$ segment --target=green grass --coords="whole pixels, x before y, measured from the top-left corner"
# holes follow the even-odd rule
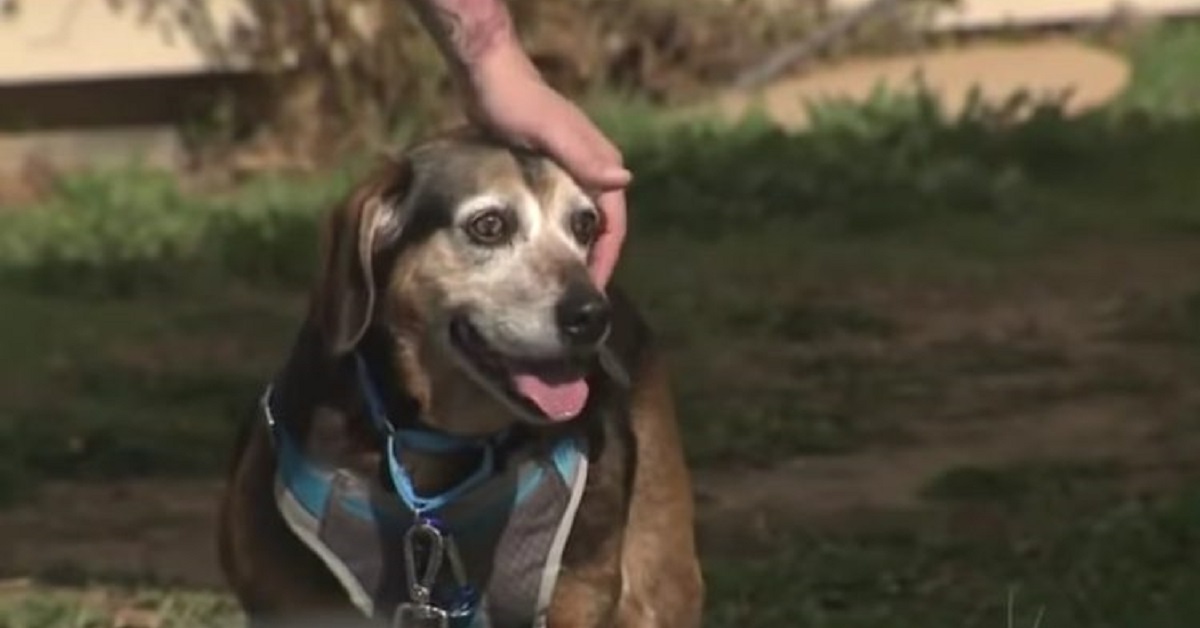
[[[1140,38],[1133,46],[1130,52],[1134,65],[1131,87],[1121,100],[1120,105],[1151,111],[1157,116],[1186,117],[1195,115],[1200,108],[1200,75],[1190,60],[1200,54],[1200,26],[1191,23],[1159,29]]]
[[[855,533],[785,532],[763,544],[759,557],[721,557],[708,562],[714,600],[709,626],[913,627],[950,626],[991,628],[1030,627],[1041,614],[1041,626],[1185,628],[1194,625],[1200,606],[1193,593],[1200,580],[1193,566],[1200,555],[1199,499],[1194,491],[1164,500],[1123,500],[1101,481],[1059,478],[1056,482],[1029,484],[1022,506],[988,507],[987,503],[948,509],[923,517],[920,522],[883,522]],[[1009,595],[1016,593],[1010,618]]]
[[[0,389],[4,399],[0,438],[6,472],[0,475],[0,502],[20,496],[39,479],[87,478],[93,480],[146,476],[209,473],[223,466],[234,427],[251,407],[257,387],[276,364],[297,320],[297,301],[290,295],[254,294],[225,290],[216,301],[213,294],[119,300],[69,298],[0,292],[0,309],[7,313],[0,341],[10,359],[0,362]]]
[[[1187,628],[1200,612],[1194,593],[1200,579],[1193,566],[1200,557],[1200,492],[1191,489],[1171,498],[1129,499],[1113,489],[1121,473],[1103,465],[1068,468],[1021,468],[991,472],[1021,476],[1019,496],[1007,490],[991,499],[975,494],[966,505],[946,507],[915,520],[911,517],[875,518],[835,530],[784,530],[733,553],[713,552],[706,564],[710,600],[706,625],[712,628],[809,626],[816,628],[961,626],[965,628],[1032,627],[1040,615],[1042,626]],[[227,598],[206,593],[109,588],[102,594],[86,589],[32,589],[0,597],[0,617],[14,628],[35,628],[66,625],[108,626],[119,609],[135,608],[165,617],[167,626],[240,626],[240,619]]]
[[[231,600],[226,597],[210,593],[135,589],[129,590],[99,589],[50,589],[38,587],[16,587],[10,592],[0,591],[0,624],[10,628],[107,628],[111,626],[158,626],[162,628],[227,628],[244,624]]]
[[[1059,461],[1017,464],[1001,468],[993,468],[970,465],[950,468],[929,481],[921,490],[921,496],[931,500],[945,502],[989,502],[1016,505],[1034,498],[1072,496],[1077,489],[1118,479],[1122,476],[1122,465],[1116,462],[1100,460],[1088,462],[1071,462]]]
[[[909,343],[916,327],[939,329],[947,300],[996,300],[1027,292],[1066,299],[1088,287],[1113,298],[1107,340],[1133,351],[1154,351],[1164,370],[1200,356],[1200,276],[1185,290],[1154,292],[1155,277],[1147,277],[1146,294],[1106,294],[1114,261],[1200,244],[1200,110],[1195,109],[1197,30],[1185,27],[1155,34],[1134,48],[1135,86],[1121,104],[1071,121],[1046,105],[1024,120],[982,104],[950,119],[932,100],[881,95],[863,106],[827,105],[811,133],[789,135],[755,121],[664,126],[653,109],[609,106],[599,115],[621,143],[638,178],[629,193],[633,230],[618,278],[640,301],[670,357],[689,458],[696,467],[733,471],[805,455],[833,457],[917,441],[921,426],[988,420],[1005,412],[1099,392],[1149,399],[1172,389],[1128,360],[1111,357],[1081,378],[1062,380],[1081,360],[1069,342],[1035,328],[993,338],[987,326],[949,342]],[[134,477],[210,477],[224,465],[235,426],[288,347],[315,264],[316,216],[343,193],[364,164],[358,161],[324,178],[267,177],[220,196],[190,196],[162,173],[124,171],[69,179],[45,206],[0,211],[0,426],[0,504],[24,503],[44,480],[104,481]],[[785,522],[762,537],[752,530],[728,529],[738,553],[705,545],[712,627],[969,626],[1044,627],[1191,626],[1199,616],[1197,490],[1171,491],[1144,500],[1124,491],[1125,467],[1049,461],[1008,467],[962,466],[946,470],[924,486],[919,512],[866,516],[828,528]],[[227,599],[176,591],[109,591],[107,598],[70,590],[5,593],[0,583],[0,626],[99,626],[125,605],[166,616],[168,625],[214,625],[235,616]]]

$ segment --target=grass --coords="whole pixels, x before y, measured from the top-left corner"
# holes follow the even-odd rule
[[[841,529],[783,530],[735,553],[712,552],[706,564],[711,599],[707,627],[728,628],[745,626],[839,628],[882,625],[899,628],[1032,626],[1039,616],[1043,626],[1186,628],[1200,611],[1193,593],[1200,580],[1193,567],[1200,554],[1200,529],[1195,524],[1200,503],[1200,485],[1171,498],[1127,499],[1112,487],[1120,473],[1109,467],[1041,468],[1035,466],[990,472],[1021,477],[1020,505],[1011,491],[991,498],[974,494],[968,504],[948,507],[922,516],[918,524],[900,517],[857,522]],[[111,627],[114,617],[131,617],[131,609],[165,621],[164,626],[237,626],[241,621],[228,599],[211,593],[118,587],[110,588],[17,587],[0,595],[0,616],[13,628],[36,628],[67,625]],[[1038,477],[1055,481],[1026,481]]]
[[[40,587],[17,582],[6,590],[0,585],[0,619],[4,626],[15,628],[56,628],[66,626],[81,628],[96,628],[112,626],[177,628],[226,627],[242,623],[229,598],[211,593],[169,591],[149,589],[71,589]]]
[[[989,508],[984,504],[953,508],[922,517],[920,525],[883,523],[855,533],[785,533],[771,540],[758,558],[724,557],[709,561],[714,599],[711,626],[913,627],[944,626],[982,627],[1031,626],[1039,615],[1043,626],[1184,628],[1193,625],[1200,608],[1192,592],[1200,582],[1192,566],[1200,554],[1200,538],[1196,524],[1198,495],[1193,491],[1169,499],[1125,502],[1094,478],[1086,489],[1061,477],[1044,492],[1032,485],[1024,507]],[[1009,619],[1009,592],[1016,592],[1013,617]],[[1084,500],[1073,493],[1100,492]]]
[[[0,501],[19,497],[17,489],[28,488],[39,479],[88,478],[98,480],[155,475],[211,473],[223,465],[231,433],[252,402],[260,379],[276,365],[272,359],[285,349],[290,329],[296,324],[295,298],[226,291],[216,301],[213,294],[121,300],[72,299],[10,292],[0,293],[0,305],[10,322],[0,334],[0,344],[11,358],[0,364],[0,387],[4,400],[4,420],[0,424],[0,451],[4,451],[8,472],[0,486]]]
[[[1131,87],[1117,105],[1153,111],[1156,116],[1187,117],[1194,115],[1200,107],[1200,78],[1190,63],[1180,62],[1200,54],[1200,26],[1192,23],[1175,26],[1167,30],[1165,35],[1155,34],[1141,38],[1135,42],[1130,51],[1134,67]]]
[[[1200,278],[1187,278],[1189,257],[1154,267],[1171,277],[1145,276],[1141,293],[1124,294],[1117,280],[1148,257],[1193,249],[1200,234],[1200,118],[1195,93],[1197,29],[1185,27],[1154,34],[1133,48],[1134,86],[1113,108],[1070,121],[1047,105],[1020,119],[1009,111],[1031,103],[975,107],[951,119],[929,98],[902,99],[882,93],[864,106],[827,106],[810,133],[790,136],[756,121],[666,126],[652,109],[609,106],[598,115],[625,148],[637,179],[630,193],[633,229],[619,277],[643,306],[672,362],[689,458],[697,468],[731,473],[804,455],[833,458],[922,442],[933,431],[987,425],[1008,413],[1104,394],[1145,401],[1167,421],[1197,408],[1167,403],[1200,361]],[[222,196],[189,195],[165,174],[129,170],[68,179],[46,206],[0,211],[0,348],[0,503],[23,504],[48,480],[100,482],[139,477],[210,477],[223,466],[234,428],[290,341],[314,267],[315,216],[348,189],[362,162],[321,178],[266,177]],[[1189,627],[1200,614],[1195,597],[1199,479],[1192,473],[1146,497],[1130,492],[1127,466],[1051,460],[998,467],[971,465],[948,468],[924,483],[916,510],[809,526],[785,518],[764,536],[733,526],[736,553],[705,542],[713,628],[904,626]],[[237,618],[226,598],[200,593],[103,587],[95,589],[0,588],[0,626],[102,626],[120,612],[173,625],[217,625]],[[1075,308],[1068,323],[977,320],[969,306],[1029,298],[1054,315],[1063,300]],[[1077,335],[1102,322],[1088,351],[1120,350],[1097,357],[1079,349]]]

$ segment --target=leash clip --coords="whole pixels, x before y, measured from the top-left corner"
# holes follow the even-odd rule
[[[453,537],[443,533],[433,520],[422,517],[406,532],[404,540],[404,561],[405,573],[410,589],[410,601],[398,605],[392,624],[393,628],[449,628],[453,626],[466,626],[474,615],[479,599],[478,593],[469,583],[466,570]],[[449,603],[450,609],[442,608],[433,601],[433,594],[444,561],[448,561],[455,588],[454,597]],[[423,570],[418,569],[418,544],[422,545],[425,561]]]
[[[404,541],[404,555],[406,576],[410,585],[410,599],[417,604],[429,604],[445,553],[445,540],[440,530],[426,519],[419,519],[406,533]],[[419,539],[427,543],[425,570],[418,576],[416,554],[416,546]]]
[[[420,519],[406,532],[403,545],[405,573],[409,586],[409,602],[401,603],[397,608],[392,624],[393,628],[449,628],[449,612],[432,604],[432,596],[446,551],[446,540],[441,531],[428,520]],[[424,545],[424,570],[417,570],[417,543]]]

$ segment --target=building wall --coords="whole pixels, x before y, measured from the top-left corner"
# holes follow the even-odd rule
[[[188,0],[156,0],[154,12],[144,12],[141,0],[0,0],[0,85],[9,85],[154,76],[175,76],[222,72],[245,67],[245,59],[226,54],[238,31],[252,24],[250,14],[240,0],[207,0],[199,4]],[[207,45],[189,34],[195,25],[205,23],[196,12],[206,10],[213,27],[213,45]]]
[[[158,0],[155,11],[145,12],[139,0],[0,0],[0,176],[18,173],[32,160],[66,169],[88,165],[118,166],[135,161],[168,168],[177,165],[183,154],[178,128],[194,121],[194,114],[224,92],[253,88],[253,76],[245,73],[245,59],[228,52],[238,30],[253,24],[241,0],[208,0],[202,4],[184,0]],[[193,24],[212,24],[211,39],[194,37]],[[203,21],[193,11],[208,9]]]

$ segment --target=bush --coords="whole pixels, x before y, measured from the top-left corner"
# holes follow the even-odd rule
[[[804,223],[827,234],[866,235],[903,231],[981,218],[1006,223],[1046,219],[1042,191],[1063,185],[1131,185],[1124,155],[1154,149],[1156,157],[1179,164],[1173,149],[1187,138],[1172,127],[1134,116],[1095,115],[1067,120],[1058,101],[1018,94],[997,105],[973,99],[959,116],[950,116],[927,91],[896,93],[880,90],[866,103],[831,102],[811,105],[812,129],[791,134],[752,116],[732,125],[707,121],[665,124],[654,108],[625,108],[602,113],[637,176],[628,196],[634,228],[639,234],[678,232],[701,238],[780,220]],[[87,175],[66,180],[48,206],[0,215],[0,272],[49,290],[121,293],[183,284],[200,279],[302,284],[312,275],[317,216],[339,198],[362,170],[362,160],[352,160],[331,175],[311,178],[275,176],[256,178],[233,194],[207,198],[184,194],[166,174],[134,171]],[[1110,182],[1096,175],[1110,170],[1124,173]],[[1146,177],[1160,171],[1145,167]]]

